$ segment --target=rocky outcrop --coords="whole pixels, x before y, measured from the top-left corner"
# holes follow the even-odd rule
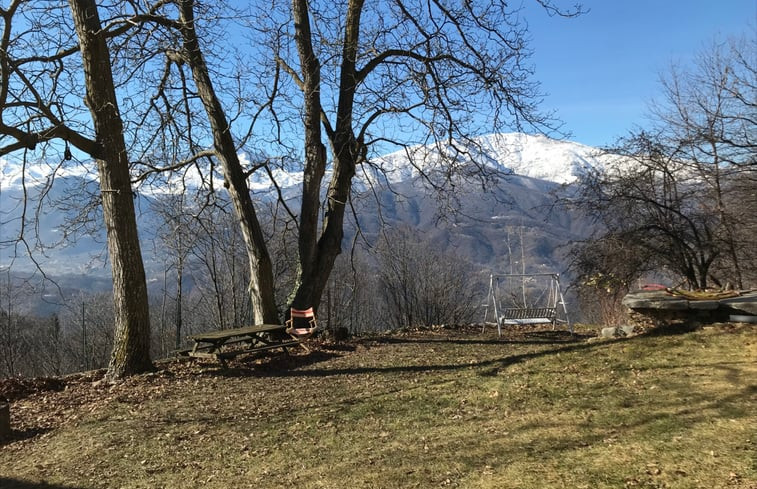
[[[695,297],[663,290],[652,291],[632,291],[622,299],[622,304],[630,309],[632,319],[647,326],[658,326],[675,320],[694,321],[703,323],[722,322],[728,322],[733,316],[744,317],[757,316],[757,291],[746,291],[738,293],[735,297],[709,298],[704,294],[700,294]]]

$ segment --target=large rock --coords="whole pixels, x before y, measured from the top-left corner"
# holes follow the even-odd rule
[[[606,327],[601,330],[600,336],[603,338],[614,338],[619,335],[618,334],[618,328],[614,327]]]
[[[716,300],[689,300],[688,303],[688,308],[698,310],[715,310],[721,307],[720,301]]]
[[[734,314],[738,314],[757,315],[757,291],[753,291],[742,294],[741,296],[733,298],[720,300],[720,304],[732,310]]]
[[[695,300],[673,295],[664,291],[632,291],[623,298],[622,303],[634,312],[660,319],[688,319],[708,322],[719,321],[727,321],[730,315],[757,315],[757,291],[749,291],[743,292],[737,297],[718,299],[709,299]]]
[[[654,309],[677,310],[685,310],[689,308],[689,301],[685,299],[674,297],[664,291],[635,291],[627,294],[622,300],[622,304],[631,309]]]

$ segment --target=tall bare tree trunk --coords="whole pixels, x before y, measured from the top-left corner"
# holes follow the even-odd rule
[[[180,256],[177,262],[176,286],[175,325],[175,347],[177,350],[181,348],[183,324],[183,278],[184,258]]]
[[[150,355],[150,329],[147,292],[144,268],[139,242],[122,121],[119,113],[113,80],[109,53],[95,0],[69,0],[73,18],[80,44],[87,92],[86,101],[92,116],[98,145],[97,154],[91,155],[96,159],[99,174],[103,212],[112,269],[115,322],[114,344],[106,378],[112,380],[152,369]]]
[[[182,0],[180,4],[180,17],[184,48],[184,57],[190,66],[197,89],[206,111],[212,129],[216,154],[221,163],[226,184],[238,218],[246,248],[250,272],[249,292],[251,297],[253,319],[254,323],[278,323],[279,319],[275,301],[274,290],[273,267],[251,197],[244,172],[238,157],[236,148],[224,110],[215,92],[199,43],[194,24],[194,0]]]
[[[320,88],[320,63],[313,49],[307,0],[292,0],[292,11],[295,27],[295,41],[297,46],[302,74],[302,89],[304,98],[305,162],[298,239],[299,267],[295,292],[292,302],[294,307],[302,309],[318,305],[313,303],[313,282],[318,254],[317,242],[320,204],[320,189],[326,166],[326,149],[322,142]]]
[[[293,107],[292,117],[302,118],[305,159],[301,209],[299,217],[299,270],[291,301],[294,308],[317,307],[342,245],[344,220],[356,168],[365,160],[369,146],[377,135],[369,128],[385,117],[399,121],[407,116],[428,131],[427,135],[437,142],[470,139],[466,121],[482,106],[483,96],[493,104],[496,125],[509,122],[518,127],[550,128],[550,120],[535,111],[538,90],[520,64],[527,51],[523,36],[527,31],[521,24],[517,9],[511,11],[506,0],[486,2],[399,2],[391,22],[387,23],[376,3],[362,0],[345,0],[332,7],[331,3],[312,0],[291,0],[291,27],[271,26],[271,39],[277,47],[276,63],[289,75],[303,100]],[[539,0],[542,6],[553,14],[572,16],[582,13],[580,7],[571,12],[554,6],[552,0]],[[330,147],[332,171],[325,200],[321,202],[327,160],[325,143]],[[452,187],[452,178],[461,170],[450,160],[447,164],[447,181],[438,188]],[[335,54],[333,32],[340,32],[341,55]],[[322,66],[328,66],[330,76],[321,78]],[[480,167],[479,178],[488,179],[487,171]],[[337,88],[333,74],[337,69],[339,74]],[[319,221],[322,208],[326,211]]]
[[[335,157],[334,170],[327,194],[326,211],[320,236],[318,234],[318,214],[320,207],[320,189],[326,165],[326,152],[321,140],[322,133],[321,129],[322,113],[320,97],[320,64],[313,48],[307,0],[292,0],[292,10],[295,27],[295,41],[297,45],[302,74],[302,89],[305,99],[304,109],[305,147],[306,162],[305,166],[299,232],[299,250],[300,270],[292,305],[299,308],[318,307],[336,258],[341,251],[344,216],[357,161],[360,156],[360,145],[356,142],[352,127],[352,115],[357,79],[355,71],[355,63],[363,0],[350,0],[347,13],[339,92],[339,99],[335,129],[326,131]]]

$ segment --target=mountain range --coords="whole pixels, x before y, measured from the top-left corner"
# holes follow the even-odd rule
[[[361,231],[369,240],[375,238],[383,226],[407,225],[416,229],[436,246],[464,257],[481,269],[539,272],[565,270],[564,245],[588,235],[591,225],[585,220],[553,205],[557,197],[569,195],[577,178],[589,168],[602,163],[595,148],[572,142],[555,140],[541,135],[508,133],[483,136],[468,145],[452,144],[441,147],[416,147],[386,155],[373,161],[360,172],[355,183],[353,204],[356,208]],[[34,265],[27,257],[30,250],[41,267],[51,276],[88,279],[100,287],[110,271],[102,259],[105,254],[104,233],[99,231],[61,243],[63,217],[58,213],[46,212],[48,203],[65,201],[66,197],[97,191],[96,177],[81,167],[59,171],[48,193],[40,196],[36,190],[48,182],[52,167],[46,163],[19,165],[7,160],[0,161],[0,272],[12,263],[14,272],[30,271]],[[147,274],[157,274],[160,259],[149,242],[155,231],[149,203],[157,194],[138,189],[136,199]],[[462,173],[483,170],[487,178],[452,178],[454,190],[439,193],[430,190],[426,182],[443,169],[442,154]],[[302,172],[277,170],[273,173],[284,195],[295,201],[302,178]],[[25,235],[30,237],[36,225],[47,248],[40,248],[30,238],[29,245],[10,245],[8,241],[21,232],[21,215],[27,216]],[[271,198],[271,183],[267,175],[251,176],[250,185],[257,198]],[[30,199],[24,208],[24,184]],[[354,234],[354,224],[347,232],[348,236]]]

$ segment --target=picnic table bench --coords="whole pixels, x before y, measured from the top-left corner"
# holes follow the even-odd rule
[[[289,347],[301,345],[300,341],[296,339],[278,339],[270,333],[285,332],[286,325],[264,324],[230,329],[218,330],[196,334],[187,337],[195,343],[192,348],[186,352],[187,356],[198,358],[208,358],[218,360],[223,367],[227,367],[227,360],[242,354],[252,353],[281,348],[287,353]],[[228,348],[233,345],[239,346],[234,348]]]

